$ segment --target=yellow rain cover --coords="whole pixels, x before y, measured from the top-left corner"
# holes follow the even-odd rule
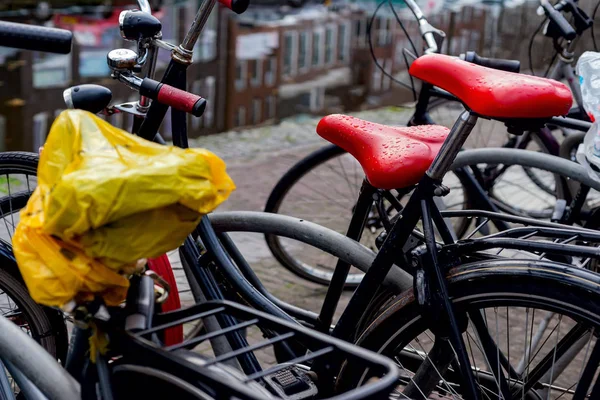
[[[52,126],[38,165],[38,185],[22,213],[13,240],[14,253],[33,300],[46,305],[61,306],[73,299],[88,298],[93,294],[100,294],[108,304],[117,304],[124,299],[128,283],[123,274],[131,273],[140,258],[155,257],[179,246],[200,220],[201,216],[213,210],[226,199],[235,187],[225,170],[225,163],[214,154],[204,149],[185,149],[153,143],[116,128],[90,113],[78,110],[68,110],[61,113]]]

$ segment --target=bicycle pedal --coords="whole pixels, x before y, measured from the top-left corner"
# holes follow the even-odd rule
[[[296,400],[311,398],[317,395],[318,391],[316,386],[306,374],[295,366],[291,366],[265,377],[265,381],[271,390],[278,396],[285,399]]]

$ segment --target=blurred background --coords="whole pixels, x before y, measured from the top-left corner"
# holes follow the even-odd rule
[[[306,0],[252,0],[248,11],[240,16],[218,7],[214,10],[194,51],[194,64],[188,71],[189,90],[208,99],[208,106],[203,118],[189,118],[189,136],[196,137],[229,131],[238,132],[254,127],[269,126],[335,112],[350,112],[402,105],[413,100],[411,91],[388,76],[410,85],[406,68],[411,56],[404,49],[412,51],[409,36],[419,52],[422,46],[415,19],[401,0],[393,1],[398,20],[387,3],[373,15],[378,3],[371,0],[357,1],[335,0],[327,5]],[[64,108],[62,92],[67,86],[85,83],[99,83],[112,89],[114,103],[137,100],[137,94],[110,78],[105,59],[110,49],[133,46],[119,36],[118,15],[123,9],[136,7],[134,0],[66,0],[60,1],[4,0],[0,2],[0,19],[72,29],[76,40],[71,55],[57,55],[0,48],[0,150],[37,150],[43,143],[54,117]],[[520,59],[523,72],[543,75],[556,57],[551,41],[538,31],[543,18],[536,13],[539,1],[419,0],[419,4],[432,24],[447,34],[442,52],[454,55],[473,49],[483,56]],[[164,40],[179,44],[190,25],[198,7],[198,0],[151,0],[155,15],[162,21]],[[115,114],[109,119],[112,124],[125,129],[131,127],[131,118],[123,114]],[[594,50],[593,31],[580,40],[577,51]],[[580,7],[591,16],[597,8],[598,0],[580,0]],[[170,53],[162,50],[159,57],[159,72],[169,62]],[[170,138],[170,121],[167,117],[160,130],[166,138]],[[369,39],[366,28],[372,18],[373,23]],[[373,62],[375,56],[381,69]]]

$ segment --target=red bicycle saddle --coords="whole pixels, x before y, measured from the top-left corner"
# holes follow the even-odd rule
[[[320,136],[344,149],[354,156],[361,165],[370,184],[377,188],[384,189],[400,189],[416,184],[424,174],[437,154],[449,131],[446,127],[431,125],[426,125],[414,127],[393,127],[369,122],[349,116],[334,114],[321,119],[317,127],[317,132]]]
[[[572,96],[568,87],[561,83],[553,80],[487,68],[445,55],[432,54],[420,57],[413,62],[409,70],[412,76],[446,90],[461,100],[469,109],[482,116],[505,119],[518,118],[548,118],[567,114],[572,104]]]

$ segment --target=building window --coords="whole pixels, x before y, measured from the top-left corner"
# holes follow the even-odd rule
[[[71,54],[60,55],[38,52],[34,52],[32,62],[33,80],[33,88],[39,88],[60,87],[69,85],[71,78]],[[106,67],[106,51],[102,56],[103,63]],[[109,71],[107,66],[103,72]],[[106,73],[102,76],[109,76]]]
[[[296,74],[297,62],[297,36],[296,32],[286,32],[284,36],[284,48],[283,67],[283,71],[284,75],[288,76],[292,76]]]
[[[369,19],[359,19],[355,21],[355,39],[358,47],[363,48],[367,46],[367,28],[369,23]]]
[[[338,26],[338,40],[337,49],[338,47],[337,60],[340,62],[347,62],[349,59],[349,31],[347,23],[343,23]]]
[[[246,61],[242,60],[237,60],[236,63],[236,72],[235,85],[236,91],[240,91],[246,88],[247,72],[247,66]]]
[[[322,49],[323,35],[322,31],[318,30],[313,33],[312,50],[312,66],[317,66],[322,64]]]
[[[254,125],[258,124],[261,122],[262,118],[262,103],[261,99],[253,99],[252,108],[252,120]]]
[[[276,110],[276,105],[275,96],[271,95],[270,95],[266,97],[266,103],[267,119],[270,119],[275,118]]]
[[[208,62],[214,60],[216,57],[217,41],[217,21],[218,7],[215,7],[211,13],[198,39],[194,48],[193,61],[196,62]],[[189,15],[194,16],[197,10],[197,6],[196,2],[190,2],[187,4],[193,8],[189,11],[188,9]],[[190,26],[192,21],[190,21],[186,26]]]
[[[323,109],[324,105],[324,89],[322,88],[315,88],[311,90],[310,95],[310,110],[314,112],[317,112]]]
[[[277,61],[276,57],[271,57],[267,59],[265,64],[266,68],[265,73],[265,84],[269,86],[271,86],[275,83],[275,79],[277,67]]]
[[[371,84],[371,88],[373,92],[377,92],[381,90],[382,78],[382,73],[379,67],[375,66],[373,69],[372,79]]]
[[[325,34],[325,63],[329,65],[333,63],[334,59],[334,53],[336,45],[335,40],[336,42],[335,30],[334,32],[335,27],[331,26],[327,26]]]
[[[257,87],[255,86],[260,86],[262,83],[262,65],[263,61],[262,59],[260,60],[252,60],[249,62],[250,76],[251,77],[250,82],[252,86]]]
[[[33,151],[37,152],[40,147],[44,145],[48,131],[48,114],[45,112],[44,112],[33,115]]]
[[[383,46],[391,44],[392,39],[391,25],[391,21],[389,18],[381,17],[378,20],[379,29],[378,32],[378,45]]]
[[[215,93],[216,80],[214,76],[210,76],[205,79],[205,92],[200,95],[207,99],[207,105],[204,113],[202,117],[204,127],[212,128],[214,124],[215,107],[216,99]]]
[[[310,40],[309,32],[304,31],[300,33],[299,37],[298,66],[299,70],[306,70],[309,66],[309,59],[308,61],[309,53],[309,38]]]
[[[383,74],[382,86],[382,90],[389,90],[391,86],[391,80],[390,76],[392,73],[392,61],[393,60],[389,59],[385,61],[384,65],[384,69],[386,73],[387,74]]]
[[[208,77],[194,81],[190,89],[191,92],[202,97],[207,101],[205,110],[203,115],[199,118],[191,116],[191,124],[192,130],[198,130],[201,128],[212,128],[214,123],[214,112],[216,99],[215,98],[215,79],[212,75]]]
[[[246,123],[246,111],[245,107],[241,106],[242,107],[239,107],[236,113],[234,123],[234,127],[240,127],[245,125]]]

